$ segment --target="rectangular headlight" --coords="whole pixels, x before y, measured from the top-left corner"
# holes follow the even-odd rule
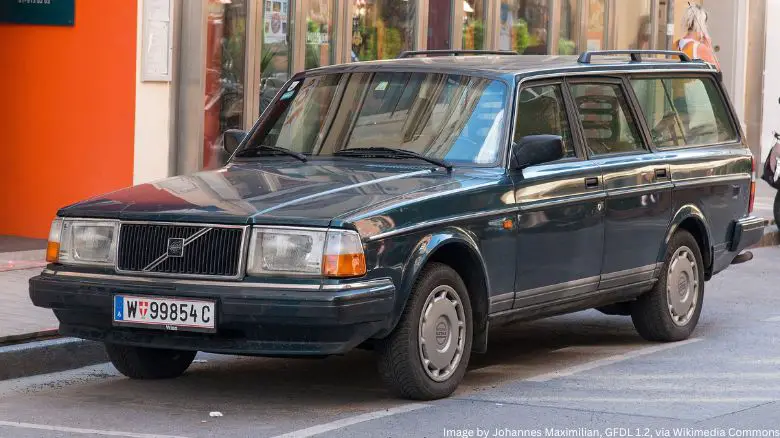
[[[248,273],[257,274],[298,274],[319,275],[322,270],[322,261],[326,232],[317,230],[254,228],[252,236],[249,257]]]
[[[247,273],[264,275],[273,274],[342,277],[360,276],[366,273],[364,254],[359,236],[356,232],[347,230],[319,230],[313,229],[257,227],[253,229],[249,253]]]
[[[59,263],[67,264],[113,265],[115,260],[117,235],[119,227],[117,221],[109,221],[73,220],[65,219],[62,223],[60,239]]]

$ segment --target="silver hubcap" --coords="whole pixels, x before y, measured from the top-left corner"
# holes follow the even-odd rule
[[[440,285],[430,293],[424,305],[419,325],[419,353],[423,368],[430,378],[439,382],[447,380],[457,368],[462,358],[465,343],[466,329],[464,310],[459,296],[452,287],[445,285]]]
[[[699,297],[699,275],[696,260],[691,250],[685,246],[681,246],[675,253],[671,259],[668,267],[667,280],[667,288],[668,306],[670,314],[674,323],[679,326],[684,326],[690,321],[696,309]]]

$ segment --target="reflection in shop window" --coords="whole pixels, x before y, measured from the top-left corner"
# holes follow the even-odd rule
[[[396,58],[402,51],[413,49],[414,44],[416,13],[416,1],[384,0],[354,0],[354,10],[352,24],[352,52],[351,57],[353,61],[359,61]]]
[[[635,0],[629,3],[623,2],[614,2],[615,35],[614,48],[619,49],[650,49],[651,31],[651,0]]]
[[[243,121],[246,43],[247,0],[234,0],[228,5],[219,0],[209,0],[208,7],[207,30],[204,121],[203,168],[218,168],[222,152],[221,133],[226,129],[243,127]]]
[[[608,17],[607,4],[606,0],[588,0],[587,7],[587,22],[586,45],[588,51],[607,49],[607,23]],[[632,4],[633,2],[628,2]]]
[[[305,69],[309,69],[332,64],[334,63],[334,32],[335,0],[303,0],[302,5],[303,9],[306,13],[306,42]]]
[[[260,113],[268,106],[277,92],[289,78],[290,62],[290,0],[263,0],[263,35],[261,47],[260,105]]]
[[[558,55],[572,55],[579,52],[579,46],[578,41],[579,37],[578,28],[578,0],[563,0],[561,4],[560,15],[560,34],[558,37]]]
[[[501,0],[500,10],[499,49],[504,50],[511,50],[523,54],[548,54],[548,30],[550,6],[550,0]]]
[[[463,35],[462,48],[470,50],[480,50],[485,48],[485,9],[483,0],[463,0],[464,15]]]
[[[427,49],[432,50],[436,50],[451,49],[451,27],[453,4],[453,0],[428,0],[428,20]]]

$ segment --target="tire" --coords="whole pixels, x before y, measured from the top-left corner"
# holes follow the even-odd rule
[[[197,351],[185,351],[128,346],[115,344],[105,344],[106,351],[111,362],[120,373],[132,379],[165,379],[178,377],[186,371],[194,359]]]
[[[776,194],[773,205],[773,214],[775,221],[775,222],[779,227],[780,225],[780,192],[779,190]]]
[[[696,240],[688,231],[678,230],[669,241],[660,276],[653,289],[632,303],[631,310],[632,321],[640,336],[649,341],[670,342],[680,341],[688,338],[696,327],[701,313],[704,293],[704,268],[700,249]],[[667,287],[672,280],[671,290]]]
[[[447,397],[456,389],[465,374],[470,356],[473,337],[472,308],[466,287],[460,276],[449,266],[439,263],[431,263],[423,269],[415,284],[400,320],[394,331],[386,338],[377,343],[378,369],[383,382],[399,397],[417,400],[432,400]],[[447,363],[447,357],[454,348],[449,365],[437,367],[436,363]],[[422,319],[425,308],[429,308],[427,325]],[[429,358],[429,365],[424,365],[424,358]],[[459,305],[452,305],[453,300],[459,300]],[[440,345],[445,354],[438,354]],[[425,338],[429,342],[421,343],[421,338]],[[428,349],[426,345],[433,345],[434,349]],[[421,332],[421,325],[427,334]],[[454,324],[457,320],[464,324]],[[461,326],[463,330],[454,330]]]

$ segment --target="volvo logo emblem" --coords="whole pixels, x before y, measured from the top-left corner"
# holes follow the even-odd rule
[[[178,258],[183,257],[184,247],[184,238],[169,238],[167,242],[167,257],[176,257]]]

